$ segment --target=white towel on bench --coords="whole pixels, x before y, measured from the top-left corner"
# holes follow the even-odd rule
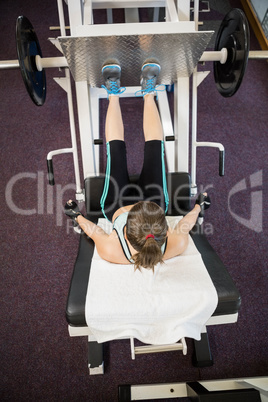
[[[196,248],[191,237],[189,245],[183,254],[157,265],[153,274],[152,270],[143,269],[134,271],[133,265],[112,264],[100,258],[95,247],[91,268],[86,301],[86,323],[99,343],[115,339],[135,337],[143,343],[154,344],[164,344],[175,343],[183,337],[187,337],[200,340],[201,329],[216,309],[218,300],[217,293],[204,264],[200,254]],[[101,218],[98,223],[108,234],[112,228],[107,220]],[[171,228],[181,217],[167,217],[168,223]]]

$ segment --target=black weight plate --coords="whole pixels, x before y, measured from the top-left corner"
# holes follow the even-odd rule
[[[40,106],[44,104],[46,96],[46,80],[45,71],[38,71],[36,67],[35,60],[36,55],[42,56],[41,50],[38,39],[34,30],[33,26],[27,18],[23,16],[19,16],[16,23],[16,41],[18,58],[20,66],[22,76],[27,90],[31,98],[36,105]]]
[[[222,22],[217,35],[215,46],[215,50],[219,51],[223,48],[227,48],[228,52],[226,63],[222,64],[219,62],[214,62],[214,77],[217,88],[221,95],[225,97],[230,97],[234,95],[240,86],[247,66],[249,50],[249,40],[250,36],[248,23],[245,15],[243,11],[235,8],[230,11],[225,17]]]

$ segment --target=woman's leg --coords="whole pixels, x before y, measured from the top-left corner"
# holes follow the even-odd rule
[[[157,106],[154,99],[154,95],[153,93],[149,93],[144,96],[144,110],[143,125],[145,141],[158,140],[162,141],[163,139],[163,132],[162,125]]]
[[[114,140],[119,140],[124,141],[124,129],[121,111],[119,100],[119,95],[110,95],[109,98],[109,104],[106,117],[105,130],[106,142],[108,142]]]
[[[109,103],[107,111],[105,127],[105,132],[107,151],[107,157],[105,181],[102,196],[100,202],[102,211],[105,217],[110,220],[116,210],[124,205],[124,200],[120,199],[127,196],[127,187],[129,183],[129,178],[127,168],[126,148],[124,140],[124,129],[119,99],[119,95],[109,95]]]
[[[144,96],[144,107],[143,126],[145,141],[156,140],[163,141],[163,132],[162,125],[157,106],[155,102],[153,93],[149,93]],[[124,140],[124,129],[120,105],[119,100],[119,96],[115,95],[109,95],[109,104],[106,117],[105,131],[106,141],[107,142],[114,140]]]
[[[159,205],[166,211],[167,211],[169,201],[167,188],[165,166],[164,152],[163,131],[161,121],[156,103],[155,102],[153,94],[149,93],[144,96],[144,135],[145,139],[144,158],[143,166],[139,181],[139,185],[141,186],[145,200],[150,200],[155,202]]]
[[[139,183],[143,192],[145,200],[150,200],[155,202],[161,206],[166,212],[168,207],[168,196],[166,178],[164,153],[163,130],[161,121],[157,106],[154,97],[157,80],[160,73],[161,67],[156,63],[150,62],[143,65],[142,70],[141,90],[144,100],[144,108],[143,123],[145,142],[143,168],[140,176]]]

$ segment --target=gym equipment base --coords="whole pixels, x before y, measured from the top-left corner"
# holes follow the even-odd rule
[[[154,384],[132,385],[120,385],[118,388],[118,402],[125,402],[135,400],[142,400],[183,398],[188,397],[190,400],[198,402],[259,402],[267,400],[268,377],[258,377],[254,378],[230,379],[180,383]]]

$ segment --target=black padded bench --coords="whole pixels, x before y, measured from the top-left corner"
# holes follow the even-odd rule
[[[238,312],[241,302],[240,295],[232,279],[223,263],[209,243],[205,236],[201,233],[200,226],[197,224],[193,229],[191,233],[193,240],[203,259],[204,263],[218,293],[218,305],[208,324],[213,325],[236,322]],[[81,233],[78,253],[71,281],[67,303],[66,312],[66,316],[69,327],[70,336],[82,336],[87,335],[87,324],[85,318],[85,306],[88,282],[90,275],[90,270],[94,247],[94,242],[84,234]],[[169,210],[167,215],[183,215],[190,210],[190,178],[188,173],[168,173],[167,179],[170,202]],[[100,210],[99,201],[103,190],[104,177],[92,177],[85,180],[86,205],[87,215],[89,219],[95,222],[103,216]],[[194,341],[195,345],[195,355],[193,361],[196,366],[201,367],[208,366],[213,363],[206,332],[203,332],[200,341]],[[89,365],[91,369],[97,368],[102,365],[102,344],[93,341],[89,343]],[[135,184],[136,177],[130,178]],[[133,202],[137,201],[134,196]]]

